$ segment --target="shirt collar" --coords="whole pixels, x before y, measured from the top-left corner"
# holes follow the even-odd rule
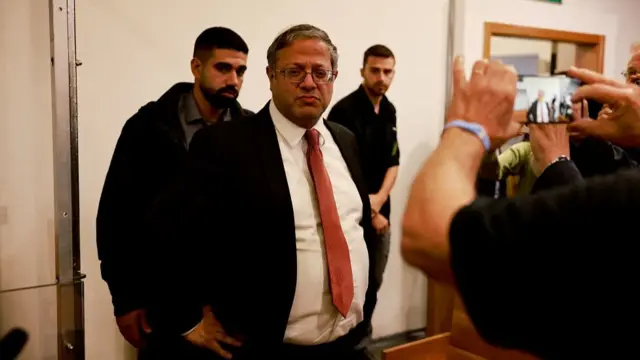
[[[188,124],[199,123],[204,122],[196,104],[192,91],[183,96],[182,101],[182,110],[184,118],[185,123]],[[231,120],[231,112],[229,109],[225,109],[221,116],[222,121],[226,121]]]
[[[305,135],[306,129],[295,124],[286,118],[277,108],[271,99],[269,106],[269,112],[276,129],[282,136],[288,144],[289,146],[293,147],[297,145]],[[320,132],[320,145],[324,145],[324,140],[326,136],[330,136],[330,134],[324,123],[324,120],[320,120],[312,127]]]
[[[373,104],[367,94],[363,84],[361,84],[357,90],[361,104],[361,105],[375,113]],[[387,110],[388,103],[389,101],[386,95],[383,95],[380,104],[379,114],[381,114]]]
[[[189,92],[183,96],[183,100],[182,109],[184,115],[184,119],[187,124],[189,124],[202,119],[202,117],[198,109],[193,96],[193,92]]]

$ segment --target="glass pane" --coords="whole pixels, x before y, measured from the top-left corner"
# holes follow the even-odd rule
[[[0,336],[4,336],[12,327],[19,327],[27,331],[29,338],[26,346],[21,353],[20,359],[57,360],[57,329],[56,286],[49,286],[40,288],[10,292],[0,293]]]
[[[0,5],[0,36],[0,96],[0,291],[49,284],[55,282],[55,250],[54,227],[52,109],[48,7],[46,2],[34,2],[18,0],[1,0]]]

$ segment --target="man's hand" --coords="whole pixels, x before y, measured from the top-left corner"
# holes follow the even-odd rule
[[[597,120],[601,120],[603,121],[608,120],[608,119],[611,115],[613,112],[613,110],[606,104],[604,104],[602,108],[598,114]]]
[[[474,65],[470,80],[467,82],[461,58],[457,58],[455,63],[453,76],[454,88],[453,96],[447,112],[447,122],[459,119],[479,124],[484,127],[492,141],[492,148],[497,148],[509,139],[517,135],[523,125],[513,121],[514,103],[516,94],[517,74],[513,67],[504,65],[498,61],[477,61]]]
[[[378,234],[382,234],[386,232],[389,228],[389,223],[388,219],[383,216],[382,214],[378,213],[373,217],[372,222],[372,224],[374,228]]]
[[[547,124],[530,124],[529,126],[531,147],[534,159],[534,172],[539,175],[544,171],[544,169],[559,157],[564,156],[569,157],[569,138],[567,130],[567,125],[563,124],[555,124],[551,125]]]
[[[569,130],[585,135],[598,137],[621,146],[636,147],[640,146],[640,87],[632,84],[624,84],[603,76],[590,70],[571,68],[568,73],[571,77],[576,78],[589,85],[582,86],[574,93],[572,101],[577,102],[586,99],[593,99],[602,103],[609,104],[609,110],[603,110],[599,116],[599,120],[593,121],[583,119],[569,124]]]
[[[124,338],[135,348],[139,348],[143,347],[145,343],[144,339],[144,335],[148,334],[152,331],[147,322],[146,315],[146,310],[142,309],[138,309],[121,316],[116,317],[116,321],[119,329]]]
[[[198,346],[204,347],[209,349],[226,359],[232,359],[232,354],[222,348],[220,343],[224,343],[230,345],[238,347],[242,345],[241,342],[227,335],[222,326],[217,320],[210,307],[207,306],[203,308],[203,320],[196,328],[184,336],[185,339]]]
[[[370,194],[369,196],[371,207],[372,212],[376,213],[377,214],[386,201],[387,199],[383,196],[379,194]]]

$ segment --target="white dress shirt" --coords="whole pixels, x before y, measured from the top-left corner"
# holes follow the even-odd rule
[[[547,107],[547,103],[543,100],[538,100],[537,106],[538,123],[549,123],[550,121],[549,116],[549,112]]]
[[[363,307],[368,284],[369,259],[362,228],[359,224],[362,218],[363,205],[357,189],[338,147],[322,120],[313,127],[320,132],[320,145],[326,168],[330,178],[343,231],[349,247],[354,283],[354,298],[346,319],[333,306],[329,285],[323,233],[314,185],[307,164],[306,155],[307,143],[304,137],[306,129],[300,127],[285,118],[271,101],[269,109],[276,131],[294,211],[297,257],[297,282],[294,300],[283,342],[302,345],[311,345],[329,342],[347,333],[363,320]]]

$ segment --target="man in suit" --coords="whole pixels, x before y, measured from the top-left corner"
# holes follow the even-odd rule
[[[529,123],[547,123],[555,121],[550,107],[548,103],[544,99],[545,94],[543,90],[539,90],[537,99],[532,103],[528,111],[527,118]]]
[[[396,110],[385,94],[391,85],[395,72],[395,57],[393,53],[387,46],[377,44],[370,47],[365,51],[363,59],[363,67],[360,72],[364,82],[356,90],[336,103],[329,114],[328,120],[344,125],[356,135],[360,152],[360,157],[365,179],[368,188],[372,211],[372,222],[375,229],[381,236],[382,240],[376,267],[380,272],[376,274],[377,281],[381,283],[383,274],[388,258],[390,243],[389,221],[390,217],[390,194],[398,174],[400,154],[397,139],[396,120]]]
[[[153,254],[155,245],[143,242],[141,232],[146,212],[154,201],[175,178],[184,171],[189,144],[195,132],[206,125],[249,114],[236,100],[243,83],[243,77],[247,67],[248,47],[242,38],[232,30],[215,26],[204,31],[196,38],[191,66],[195,83],[177,83],[157,100],[145,105],[125,123],[117,143],[105,181],[100,201],[97,218],[97,243],[102,275],[110,289],[117,323],[124,338],[136,348],[140,348],[144,342],[144,329],[150,330],[146,322],[147,290],[138,280],[140,275],[146,271],[149,257]]]
[[[379,288],[374,276],[374,261],[379,239],[371,223],[371,212],[367,188],[359,164],[357,145],[354,135],[344,127],[321,118],[331,100],[334,80],[337,76],[337,49],[325,32],[311,25],[296,25],[281,33],[269,47],[267,72],[273,99],[254,116],[204,129],[195,136],[190,149],[190,165],[182,186],[159,203],[151,217],[151,233],[155,240],[166,245],[164,261],[156,266],[159,283],[156,289],[162,293],[150,318],[158,330],[158,357],[189,359],[218,359],[217,355],[237,359],[366,359],[364,351],[356,347],[366,336]]]

